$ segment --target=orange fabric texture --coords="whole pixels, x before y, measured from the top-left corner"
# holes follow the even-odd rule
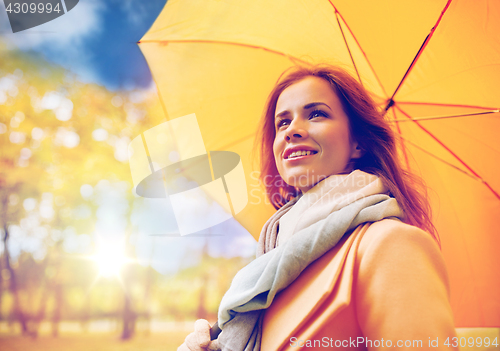
[[[307,346],[307,340],[318,340],[316,346],[308,349],[325,349],[325,343],[335,346],[335,342],[344,342],[341,349],[364,350],[377,349],[377,341],[387,346],[388,340],[394,348],[397,342],[410,340],[413,345],[407,348],[403,346],[397,349],[427,349],[430,341],[439,340],[437,350],[451,350],[444,343],[447,339],[456,336],[449,299],[448,277],[442,256],[434,240],[426,232],[395,220],[386,219],[370,225],[366,224],[359,227],[346,239],[314,263],[288,288],[279,294],[265,314],[262,343],[262,350],[293,350],[301,344]],[[422,340],[419,348],[413,341]],[[353,340],[364,342],[353,344]]]

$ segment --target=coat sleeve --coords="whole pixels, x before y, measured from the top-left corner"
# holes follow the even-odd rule
[[[384,220],[371,225],[361,240],[357,256],[354,280],[354,294],[357,318],[365,339],[365,344],[369,350],[393,349],[406,350],[428,349],[437,350],[455,350],[455,348],[445,345],[446,341],[452,345],[456,335],[452,313],[449,301],[449,288],[447,272],[440,250],[432,237],[418,228],[393,220]]]

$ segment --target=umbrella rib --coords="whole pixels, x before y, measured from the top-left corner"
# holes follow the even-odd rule
[[[413,59],[410,65],[393,93],[386,106],[385,110],[387,111],[394,103],[394,98],[397,93],[411,71],[420,57],[423,51],[429,42],[435,32],[436,29],[440,23],[452,0],[448,0],[448,1],[441,13],[436,23],[432,28],[429,34],[427,35],[417,53]]]
[[[405,142],[409,144],[430,156],[447,165],[464,174],[468,176],[473,179],[482,183],[485,183],[485,181],[481,179],[481,178],[474,175],[463,170],[449,162],[435,155],[429,151],[426,150],[414,143],[405,138],[401,135],[400,134],[400,138]]]
[[[386,96],[388,95],[384,87],[375,70],[358,40],[349,26],[345,20],[342,15],[337,9],[331,0],[329,0],[330,5],[334,8],[336,15],[340,17],[348,30],[365,58],[366,61],[377,81],[382,90]]]
[[[142,40],[138,42],[138,44],[147,43],[158,43],[162,44],[175,43],[192,43],[223,44],[239,46],[255,49],[259,49],[283,56],[287,58],[291,61],[295,63],[295,62],[299,62],[303,64],[307,64],[307,62],[291,55],[278,51],[261,46],[252,45],[248,44],[226,41],[213,40],[197,39],[191,39],[187,40]]]
[[[451,115],[432,116],[426,117],[420,117],[401,119],[395,119],[389,122],[405,122],[414,121],[431,120],[435,120],[452,118],[461,117],[472,116],[483,115],[488,114],[499,113],[500,111],[499,109],[495,110],[480,112],[463,114]]]
[[[432,133],[424,127],[417,121],[411,121],[414,123],[421,129],[431,137],[440,145],[447,151],[458,161],[466,168],[477,178],[493,193],[496,198],[500,200],[500,196],[486,181],[469,166],[457,155],[448,147],[441,141]],[[404,111],[398,106],[396,106],[398,110],[410,119],[412,118]],[[447,164],[452,165],[445,161],[441,160]],[[437,156],[432,155],[438,159]]]
[[[429,105],[436,106],[449,107],[470,108],[486,110],[495,110],[499,108],[495,107],[489,107],[472,105],[456,104],[441,103],[425,102],[398,101],[399,105],[403,104],[412,105]]]
[[[335,8],[335,13],[337,22],[340,30],[347,49],[351,60],[355,70],[358,77],[359,82],[363,85],[360,75],[353,57],[349,46],[346,39],[345,35],[340,22],[339,17],[338,11]]]

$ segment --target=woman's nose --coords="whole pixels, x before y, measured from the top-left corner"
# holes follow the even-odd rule
[[[304,138],[308,136],[308,133],[306,129],[302,124],[296,117],[291,123],[286,130],[285,137],[286,141],[290,141],[293,139],[300,138]]]

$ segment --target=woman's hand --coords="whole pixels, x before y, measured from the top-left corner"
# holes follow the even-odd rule
[[[194,332],[189,334],[186,338],[184,343],[176,351],[216,351],[220,350],[218,344],[218,340],[210,340],[210,326],[209,322],[203,319],[200,319],[195,322]]]

